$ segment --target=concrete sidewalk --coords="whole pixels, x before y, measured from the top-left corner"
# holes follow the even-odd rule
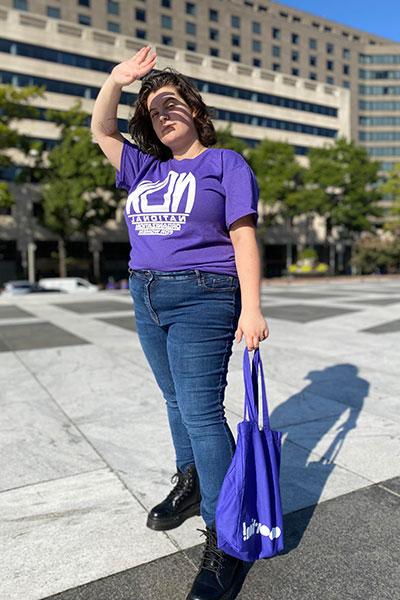
[[[1,472],[0,476],[1,564],[0,598],[8,600],[70,599],[123,600],[184,600],[196,572],[201,550],[203,521],[197,516],[170,532],[154,532],[145,527],[147,511],[167,495],[175,465],[164,402],[142,352],[135,327],[130,298],[127,292],[103,292],[92,295],[40,294],[17,298],[0,298],[0,322]],[[270,325],[271,337],[261,345],[273,429],[283,431],[281,487],[285,518],[285,554],[253,565],[238,598],[248,600],[377,599],[396,599],[400,585],[399,559],[400,455],[399,367],[400,363],[400,282],[395,280],[293,285],[263,285],[263,311]],[[230,361],[226,397],[227,416],[234,434],[243,411],[242,344],[236,345]]]

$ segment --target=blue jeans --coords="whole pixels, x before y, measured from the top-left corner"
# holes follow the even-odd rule
[[[129,286],[134,305],[137,330],[141,346],[165,400],[170,428],[176,456],[176,465],[181,471],[191,464],[195,464],[199,477],[202,500],[200,510],[206,525],[210,527],[215,519],[215,510],[222,483],[235,449],[235,440],[225,418],[224,397],[227,380],[228,362],[232,352],[232,346],[241,308],[239,278],[232,275],[211,273],[195,269],[180,271],[130,270]]]

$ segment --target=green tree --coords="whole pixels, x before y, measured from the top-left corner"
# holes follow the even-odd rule
[[[284,224],[290,237],[292,232],[294,218],[300,215],[306,215],[313,216],[318,206],[319,193],[311,184],[308,189],[305,185],[305,169],[296,159],[293,146],[287,143],[264,139],[253,149],[249,153],[249,161],[256,175],[260,190],[260,197],[267,205],[269,209],[266,221],[266,226],[272,225],[276,223]],[[293,262],[292,252],[292,244],[288,240],[287,247],[287,267]]]
[[[114,186],[115,171],[98,147],[92,140],[91,132],[85,125],[90,115],[80,110],[80,103],[76,103],[69,111],[63,113],[52,110],[47,111],[46,118],[58,124],[61,130],[60,142],[48,155],[48,170],[43,182],[43,224],[58,235],[59,276],[66,276],[66,241],[75,233],[82,233],[90,245],[91,234],[95,227],[99,227],[115,215],[115,211],[122,195]],[[96,279],[100,276],[99,270],[98,251],[94,251],[94,270]]]
[[[27,136],[19,132],[15,127],[18,120],[37,117],[38,113],[38,109],[30,105],[31,100],[39,97],[43,97],[44,89],[36,86],[27,86],[21,89],[14,88],[12,85],[2,85],[0,87],[0,169],[13,165],[14,161],[9,152],[10,149],[16,149],[27,155],[32,147],[32,140]],[[6,182],[0,182],[0,207],[9,207],[14,203],[14,199]]]
[[[340,138],[330,147],[312,149],[309,154],[309,168],[306,175],[306,182],[314,187],[315,192],[319,193],[318,212],[326,218],[327,238],[330,245],[330,264],[332,273],[334,268],[335,244],[332,234],[333,228],[337,228],[341,233],[342,239],[357,240],[360,233],[364,231],[370,231],[373,227],[373,220],[382,216],[382,210],[378,203],[380,196],[377,186],[378,179],[379,163],[370,159],[366,149],[344,139]]]
[[[388,213],[388,218],[385,224],[385,229],[391,231],[396,235],[400,235],[400,163],[397,163],[388,174],[386,180],[381,184],[380,189],[381,194],[391,200],[391,204]]]
[[[235,151],[245,156],[248,146],[245,141],[233,135],[231,129],[231,124],[229,124],[223,129],[216,130],[217,139],[216,146],[220,148],[227,148]]]

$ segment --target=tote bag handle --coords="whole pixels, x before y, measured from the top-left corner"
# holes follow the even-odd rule
[[[249,352],[246,346],[244,351],[243,360],[243,368],[245,388],[244,419],[258,423],[259,413],[258,376],[260,372],[261,378],[262,402],[262,429],[269,431],[270,427],[269,415],[263,368],[260,353],[258,347],[254,352],[252,364],[252,370],[250,373],[250,363]]]

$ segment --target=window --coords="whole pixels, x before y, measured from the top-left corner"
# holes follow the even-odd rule
[[[13,8],[26,11],[28,10],[28,5],[27,0],[13,0]]]
[[[298,16],[292,16],[292,21],[295,22],[301,22],[301,18]]]
[[[314,38],[309,38],[309,49],[317,49],[317,40]]]
[[[47,16],[53,18],[57,18],[58,20],[61,16],[59,7],[47,6]]]
[[[231,26],[234,28],[240,28],[240,17],[235,15],[232,15],[231,18]]]
[[[309,75],[309,79],[312,80],[317,80],[317,76],[315,72],[310,72]]]
[[[216,29],[210,28],[209,31],[209,39],[214,41],[218,41],[219,39],[219,31]]]
[[[278,46],[273,46],[272,49],[272,55],[275,57],[280,57],[281,55],[281,48]]]
[[[350,75],[350,66],[348,64],[344,64],[343,67],[343,74],[346,75]]]
[[[235,34],[232,34],[231,39],[231,44],[236,47],[240,47],[240,36]]]
[[[108,14],[112,14],[119,15],[119,3],[113,0],[107,0],[107,10]]]
[[[297,68],[292,68],[291,70],[291,74],[295,76],[299,76],[299,69]]]
[[[172,29],[172,17],[165,15],[161,15],[161,27],[164,28],[168,29]]]
[[[162,35],[161,42],[163,45],[170,46],[172,45],[173,41],[172,37],[167,35]]]
[[[291,54],[291,60],[296,62],[299,61],[299,52],[297,51],[292,51]]]
[[[309,59],[309,65],[312,66],[316,67],[317,65],[317,56],[311,56],[310,54]]]
[[[209,52],[211,56],[218,57],[219,57],[220,53],[218,48],[210,48]]]
[[[79,0],[78,4],[81,6],[91,7],[90,6],[90,0]]]
[[[344,80],[343,83],[343,87],[347,88],[348,90],[350,87],[350,81]]]
[[[327,76],[326,79],[326,83],[331,84],[329,85],[334,85],[334,78],[331,76]]]
[[[136,37],[140,39],[146,39],[147,37],[147,32],[145,30],[141,29],[136,29]]]
[[[90,16],[81,14],[78,15],[78,20],[79,24],[89,26],[91,25],[91,20]]]
[[[254,52],[261,52],[261,41],[257,40],[252,40],[252,48]]]
[[[280,63],[273,63],[272,66],[273,71],[279,71],[281,70],[281,66]]]
[[[292,44],[299,44],[300,38],[299,34],[293,33],[291,35],[291,40]]]
[[[329,26],[324,25],[326,26],[324,26],[324,31],[327,32],[331,32],[332,30],[333,29]]]
[[[326,66],[327,70],[328,70],[332,71],[334,68],[334,64],[332,60],[327,60],[326,62]]]
[[[272,31],[272,35],[273,39],[281,40],[281,30],[277,28],[273,28]]]
[[[209,9],[209,20],[214,22],[218,22],[219,18],[219,15],[218,10],[213,9]]]
[[[317,29],[321,28],[320,27],[320,24],[319,23],[314,21],[313,23],[312,21],[312,26]]]
[[[107,29],[112,32],[119,33],[120,31],[120,24],[115,22],[108,21],[107,24]]]
[[[326,46],[326,51],[328,54],[332,54],[334,51],[334,45],[331,43],[327,43]]]
[[[241,58],[241,55],[238,53],[232,53],[231,58],[232,56],[232,61],[236,62],[240,62]]]
[[[146,11],[142,9],[136,9],[135,12],[135,19],[138,21],[146,22]]]
[[[196,6],[195,4],[190,2],[186,2],[186,14],[194,16],[196,15]]]
[[[342,52],[343,59],[348,60],[350,59],[351,55],[350,50],[348,48],[344,48],[343,47]]]
[[[195,52],[197,51],[197,45],[196,43],[191,41],[187,41],[186,44],[186,49],[190,51]]]
[[[171,7],[172,3],[171,0],[161,0],[161,6],[165,8],[171,8],[172,6]]]
[[[196,35],[196,24],[191,22],[186,22],[186,33],[190,35]]]
[[[253,66],[257,67],[261,67],[262,65],[261,60],[258,58],[253,58],[252,62]]]
[[[255,34],[261,34],[261,23],[253,21],[252,24],[252,32]]]

